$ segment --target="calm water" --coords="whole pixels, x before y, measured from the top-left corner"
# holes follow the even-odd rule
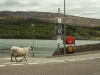
[[[35,38],[34,43],[34,49],[35,57],[42,57],[51,56],[54,51],[56,50],[58,45],[57,44],[57,40],[36,40]],[[14,46],[24,47],[29,46],[33,46],[33,40],[25,39],[0,39],[0,56],[9,56],[10,50],[11,47]],[[95,41],[87,40],[89,41],[85,40],[76,40],[75,44],[77,45],[92,44],[96,43],[100,43],[100,41]],[[32,49],[29,53],[29,56],[33,56],[33,51]],[[62,43],[61,42],[60,47],[63,47],[63,40]]]

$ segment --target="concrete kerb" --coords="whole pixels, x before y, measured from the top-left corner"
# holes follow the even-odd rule
[[[66,56],[71,56],[80,55],[87,54],[100,52],[100,50],[94,50],[96,51],[92,51],[82,52],[70,54],[66,54]]]
[[[64,55],[60,55],[50,56],[45,57],[47,58],[54,58],[59,57],[72,56],[80,55],[87,54],[100,52],[100,50],[96,50],[94,51],[82,52],[69,54]]]

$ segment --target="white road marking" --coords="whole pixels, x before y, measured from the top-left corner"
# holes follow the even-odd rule
[[[3,58],[6,59],[12,59],[10,58]]]
[[[96,57],[99,58],[100,58],[100,57]]]
[[[66,60],[69,61],[77,61],[73,59],[68,59],[70,60]]]
[[[40,60],[43,61],[47,61],[45,60]]]
[[[7,62],[5,63],[3,64],[9,64],[18,63],[16,62]]]
[[[0,65],[0,67],[3,67],[7,65],[5,65]]]
[[[42,62],[45,63],[52,63],[50,62]]]
[[[59,60],[57,60],[49,60],[49,62],[55,62]]]
[[[87,58],[90,59],[96,59],[94,58]]]
[[[12,59],[10,58],[3,58],[6,59]],[[16,58],[19,59],[23,59],[21,58]],[[15,59],[14,57],[13,59]]]
[[[29,62],[33,62],[31,61],[26,61]]]
[[[23,64],[10,64],[15,66],[18,65],[25,65]]]
[[[55,61],[58,62],[65,62],[65,60],[57,60],[59,61]]]
[[[69,59],[62,59],[66,61],[69,60],[71,59]]]
[[[88,60],[86,59],[78,59],[81,60]]]
[[[30,64],[40,64],[38,63],[34,62],[36,63],[27,63]]]
[[[44,61],[35,61],[37,63],[42,62]]]
[[[26,62],[21,62],[24,63],[28,63]]]
[[[99,75],[100,73],[93,72],[95,73],[92,74],[97,75]]]
[[[29,63],[33,61],[27,61],[25,62],[21,62],[24,63]]]

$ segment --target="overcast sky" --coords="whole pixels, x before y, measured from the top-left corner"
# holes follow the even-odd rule
[[[58,8],[60,8],[61,11],[59,12],[64,13],[64,0],[0,0],[0,11],[6,11],[4,10],[15,11],[33,11],[44,12],[48,12],[57,13],[58,12]],[[80,17],[95,18],[100,19],[100,0],[65,0],[66,2],[66,14],[69,15],[80,16]]]

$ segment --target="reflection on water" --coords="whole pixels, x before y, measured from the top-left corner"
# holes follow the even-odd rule
[[[51,56],[53,52],[57,49],[57,40],[36,40],[35,38],[34,43],[34,51],[35,55],[34,53],[35,57],[42,57]],[[0,56],[9,56],[10,50],[11,47],[14,46],[24,47],[28,46],[32,46],[33,44],[33,40],[31,39],[32,40],[28,39],[0,39]],[[84,40],[76,40],[75,44],[77,45],[92,44],[96,43],[100,43],[100,41],[96,41]],[[33,51],[32,49],[29,53],[29,56],[33,56]],[[60,47],[63,47],[63,40],[62,43],[61,42]]]

